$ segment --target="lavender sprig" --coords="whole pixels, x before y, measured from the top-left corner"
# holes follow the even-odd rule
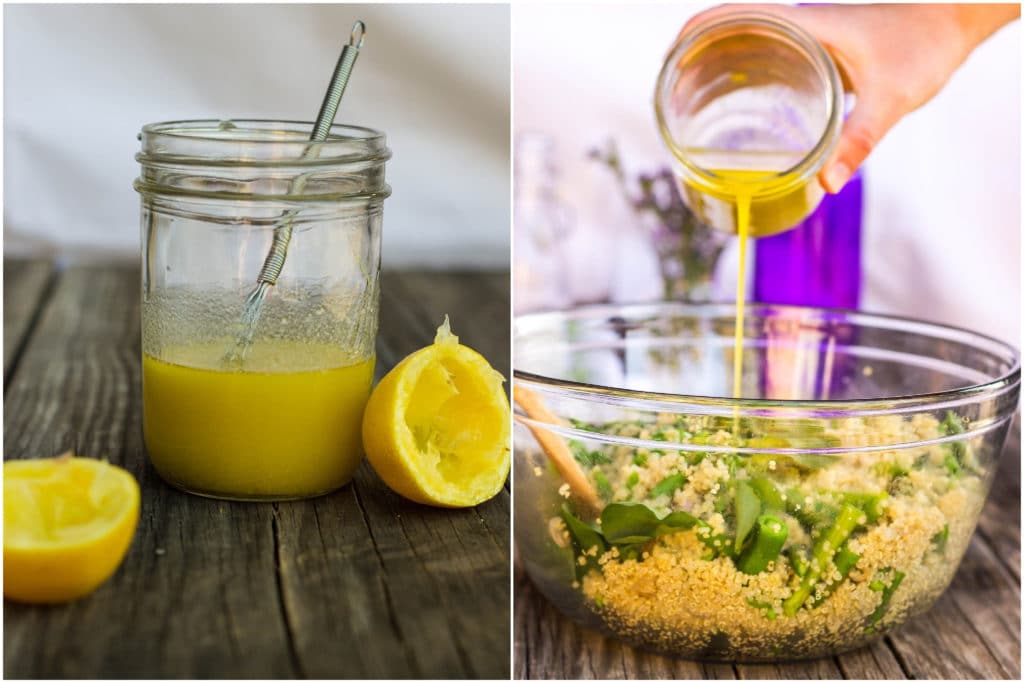
[[[710,286],[718,259],[727,241],[727,236],[701,223],[683,201],[678,180],[667,166],[650,173],[641,173],[636,176],[636,191],[631,189],[617,146],[613,140],[609,140],[604,151],[594,148],[587,157],[606,165],[616,178],[629,205],[639,216],[652,216],[655,221],[653,240],[660,259],[666,299],[687,299],[696,300],[709,298]]]

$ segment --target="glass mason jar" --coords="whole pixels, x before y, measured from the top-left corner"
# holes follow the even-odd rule
[[[839,72],[827,52],[810,34],[794,24],[769,15],[739,12],[695,27],[681,35],[665,61],[658,78],[655,95],[655,112],[662,139],[674,157],[674,168],[681,181],[684,200],[702,222],[728,232],[737,232],[736,197],[743,194],[750,196],[750,236],[775,234],[796,225],[815,209],[825,192],[816,177],[838,141],[843,118],[843,91]]]
[[[146,447],[153,466],[168,483],[194,494],[241,500],[278,500],[317,496],[348,483],[362,457],[361,418],[373,381],[378,314],[382,203],[391,192],[385,181],[385,164],[390,155],[384,134],[367,128],[335,124],[325,142],[309,144],[312,123],[204,120],[149,124],[141,131],[140,174],[134,185],[141,197],[143,418]],[[269,287],[254,327],[242,324],[247,298],[254,289],[276,234],[281,237],[285,226],[291,226],[284,263],[275,284]],[[252,341],[241,342],[247,329]]]

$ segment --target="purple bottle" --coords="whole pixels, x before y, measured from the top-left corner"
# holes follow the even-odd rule
[[[855,309],[859,308],[861,289],[861,240],[863,197],[863,173],[859,170],[837,195],[826,195],[814,212],[795,228],[772,236],[758,239],[756,245],[753,300],[758,302]]]
[[[859,170],[837,195],[826,195],[816,210],[795,228],[772,236],[758,239],[755,247],[754,300],[761,303],[852,309],[859,308],[861,289],[861,237],[863,202],[863,176]],[[847,394],[857,383],[851,380],[857,371],[855,359],[843,350],[856,342],[857,332],[844,323],[845,315],[839,314],[827,316],[816,340],[779,334],[767,345],[779,350],[765,353],[759,378],[761,397],[780,399],[837,399],[853,397]],[[797,348],[808,343],[816,345],[816,353],[796,352]]]

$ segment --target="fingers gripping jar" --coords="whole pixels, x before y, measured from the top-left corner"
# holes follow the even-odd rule
[[[378,314],[382,204],[390,193],[384,171],[390,152],[380,131],[336,124],[315,155],[307,154],[312,123],[208,120],[149,124],[141,132],[140,175],[134,184],[141,197],[143,421],[146,447],[152,464],[167,482],[190,493],[239,500],[278,500],[311,497],[337,489],[349,481],[362,457],[361,418],[373,381]],[[293,226],[283,268],[263,303],[252,340],[241,357],[231,355],[243,333],[242,314],[276,233],[286,221]]]

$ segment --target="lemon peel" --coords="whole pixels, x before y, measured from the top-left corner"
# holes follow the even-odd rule
[[[368,460],[387,485],[401,495],[416,502],[445,507],[466,507],[478,504],[496,495],[503,486],[510,467],[510,407],[503,387],[504,379],[478,352],[462,344],[451,329],[449,317],[445,316],[434,337],[434,343],[410,354],[386,375],[372,393],[363,419],[363,441]]]
[[[69,452],[53,458],[8,460],[4,464],[4,597],[11,600],[34,603],[60,603],[77,599],[95,590],[115,572],[130,546],[139,515],[140,494],[137,482],[127,471],[101,460],[77,457]]]

